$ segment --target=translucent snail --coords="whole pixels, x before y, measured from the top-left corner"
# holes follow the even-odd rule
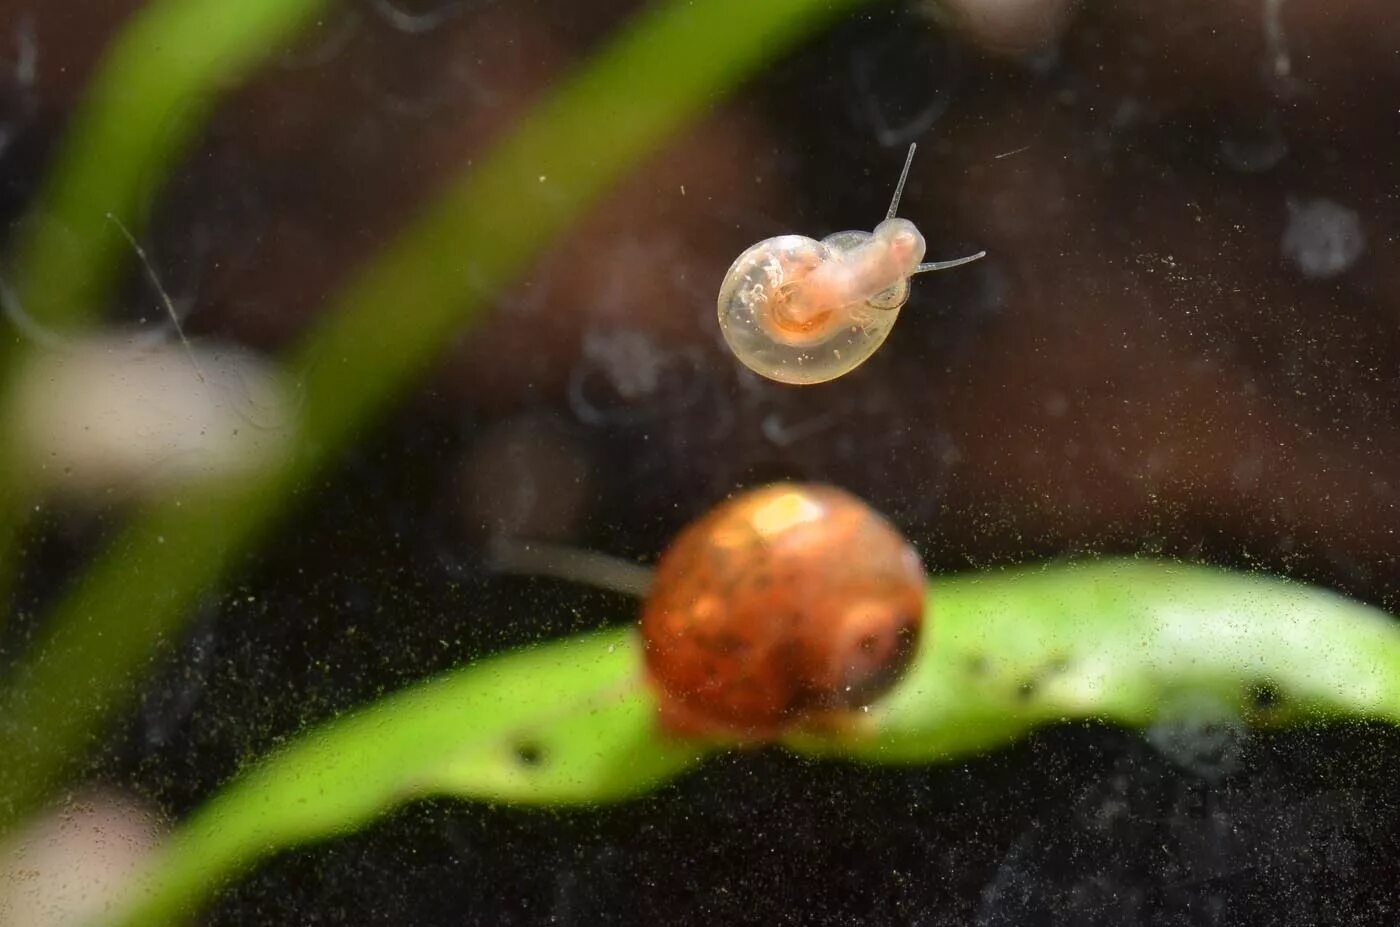
[[[665,551],[654,573],[595,554],[511,543],[496,548],[496,567],[514,572],[548,574],[644,595],[641,625],[645,658],[645,680],[657,697],[660,725],[672,734],[760,742],[797,728],[842,728],[897,681],[913,659],[924,621],[925,575],[917,553],[890,523],[856,497],[829,486],[779,483],[739,494],[685,528]]]
[[[922,263],[926,240],[910,220],[895,217],[916,148],[912,143],[886,217],[872,232],[840,231],[819,241],[800,235],[784,235],[760,241],[743,252],[729,268],[718,295],[719,324],[730,349],[747,367],[770,379],[793,384],[814,384],[840,377],[865,361],[885,341],[910,293],[910,278],[916,274],[958,267],[985,257],[985,252],[950,261]]]

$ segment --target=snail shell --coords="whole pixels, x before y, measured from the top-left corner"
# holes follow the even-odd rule
[[[897,680],[913,657],[923,621],[925,578],[917,552],[887,521],[854,496],[827,486],[778,484],[739,495],[683,530],[661,559],[641,621],[648,678],[660,696],[663,725],[676,733],[767,739],[822,717],[838,716],[871,703]]]
[[[926,249],[923,237],[909,220],[894,218],[881,223],[874,232],[842,231],[820,241],[790,234],[761,241],[744,251],[729,269],[718,295],[719,323],[729,347],[746,366],[771,379],[794,384],[818,383],[837,378],[865,361],[885,341],[910,293],[909,279],[916,271]]]

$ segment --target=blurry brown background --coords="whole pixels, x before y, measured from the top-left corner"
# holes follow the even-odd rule
[[[1091,3],[953,0],[938,6],[873,4],[742,89],[640,169],[445,352],[443,366],[314,494],[240,586],[255,593],[215,603],[131,730],[114,740],[107,770],[181,810],[246,756],[319,716],[475,654],[631,614],[623,598],[488,574],[475,551],[492,531],[555,539],[650,561],[679,527],[735,488],[783,476],[831,481],[868,498],[910,532],[932,569],[950,570],[1093,551],[1155,553],[1288,573],[1400,609],[1396,529],[1400,466],[1400,21],[1387,3],[1286,0]],[[275,352],[294,342],[327,296],[431,197],[437,183],[483,150],[636,7],[604,0],[344,2],[305,41],[229,98],[168,189],[152,192],[151,257],[168,288],[192,306],[188,330]],[[881,217],[909,142],[921,144],[901,211],[925,231],[933,260],[985,247],[990,257],[967,268],[920,278],[888,344],[854,374],[821,387],[793,388],[756,379],[726,354],[715,327],[713,298],[731,258],[760,237],[872,226]],[[104,43],[134,3],[0,0],[0,210],[17,218]],[[950,923],[965,923],[1037,800],[1022,793],[979,845],[949,843],[979,877],[947,884]],[[29,578],[41,602],[100,530],[53,514]],[[532,825],[495,816],[474,835],[534,847]],[[134,277],[121,319],[151,314],[153,298]],[[729,826],[742,827],[761,799],[739,797]],[[779,838],[798,845],[837,839],[818,830]],[[1074,744],[1060,772],[1071,780],[1084,759]],[[1021,755],[1012,770],[1044,769],[1043,760]],[[1294,748],[1321,763],[1316,744]]]
[[[669,522],[647,538],[658,544],[695,506],[750,481],[788,474],[836,481],[872,498],[915,532],[935,562],[948,567],[1094,546],[1254,561],[1367,591],[1393,583],[1398,313],[1395,260],[1398,27],[1373,4],[1304,3],[1092,4],[969,1],[902,11],[902,31],[878,7],[747,88],[639,171],[454,346],[435,390],[464,422],[463,442],[484,441],[483,419],[538,436],[504,472],[476,466],[479,479],[526,480],[566,465],[594,481],[573,532],[543,514],[528,526],[600,545],[600,530]],[[158,201],[152,249],[166,283],[194,305],[190,328],[276,350],[295,337],[331,290],[395,231],[445,176],[480,151],[627,13],[631,4],[369,2],[345,4],[222,109],[204,144]],[[736,368],[717,340],[711,302],[728,261],[750,242],[785,230],[813,234],[874,224],[909,140],[924,143],[905,202],[939,258],[983,246],[992,256],[978,267],[922,279],[890,345],[853,377],[803,391],[758,381]],[[33,82],[9,90],[11,201],[34,174],[120,13],[116,5],[8,2],[0,6],[14,58],[33,47]],[[523,491],[508,485],[471,489],[486,498]]]

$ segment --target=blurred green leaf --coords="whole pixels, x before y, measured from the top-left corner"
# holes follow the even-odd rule
[[[328,4],[328,0],[157,0],[136,11],[104,56],[72,118],[64,142],[12,244],[14,278],[7,292],[26,315],[47,330],[64,333],[90,325],[103,310],[122,265],[133,258],[131,248],[109,215],[139,234],[146,222],[145,205],[157,197],[167,173],[194,141],[218,98],[243,79]],[[6,447],[0,455],[0,602],[5,602],[33,491]],[[19,365],[23,334],[12,326],[0,326],[9,336],[0,338],[0,388],[9,388]],[[0,823],[6,817],[0,788]]]
[[[1383,613],[1324,590],[1265,577],[1153,561],[1109,561],[1019,569],[935,579],[928,592],[929,629],[909,673],[854,732],[792,735],[786,746],[800,752],[877,763],[930,763],[1005,745],[1047,723],[1091,719],[1141,727],[1193,717],[1271,726],[1332,718],[1371,718],[1400,723],[1400,625]],[[654,697],[642,681],[641,645],[631,629],[594,633],[493,658],[417,686],[312,731],[232,783],[177,830],[139,885],[138,898],[116,923],[122,927],[154,927],[183,918],[222,884],[260,859],[298,844],[343,834],[404,803],[430,794],[532,805],[596,804],[646,793],[698,762],[708,748],[679,742],[656,729]]]
[[[145,226],[144,205],[155,198],[168,171],[198,135],[217,100],[327,5],[329,0],[162,0],[144,6],[121,31],[102,61],[75,115],[63,146],[25,223],[15,251],[15,293],[29,316],[59,330],[90,324],[103,308],[116,274],[132,253],[108,213],[135,231]]]
[[[198,601],[236,567],[330,460],[430,365],[454,333],[518,276],[538,251],[678,128],[702,114],[747,75],[859,0],[679,0],[647,9],[528,115],[475,166],[463,172],[386,250],[355,275],[287,365],[303,396],[299,455],[259,481],[170,499],[144,513],[114,540],[57,607],[45,631],[0,697],[0,753],[0,827],[30,810],[85,754],[105,719],[126,706],[143,671],[161,643],[175,636]],[[125,91],[105,87],[100,93],[120,98]],[[30,270],[26,278],[41,286],[43,278]]]
[[[698,749],[659,737],[654,730],[652,700],[643,685],[638,641],[630,629],[601,632],[501,656],[418,685],[315,730],[253,770],[207,804],[174,835],[151,870],[153,879],[140,885],[142,900],[120,923],[149,926],[178,920],[227,878],[263,856],[291,846],[344,833],[409,800],[434,793],[490,800],[539,804],[615,800],[639,793],[671,777],[699,758]]]

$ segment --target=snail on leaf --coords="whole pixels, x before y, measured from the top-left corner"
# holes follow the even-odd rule
[[[795,729],[843,728],[896,682],[914,656],[923,621],[926,578],[917,553],[890,523],[856,497],[830,486],[778,483],[737,495],[685,528],[665,551],[654,573],[592,554],[506,542],[496,546],[497,567],[513,571],[551,574],[644,595],[641,623],[645,677],[657,697],[661,728],[674,735],[766,742]]]

